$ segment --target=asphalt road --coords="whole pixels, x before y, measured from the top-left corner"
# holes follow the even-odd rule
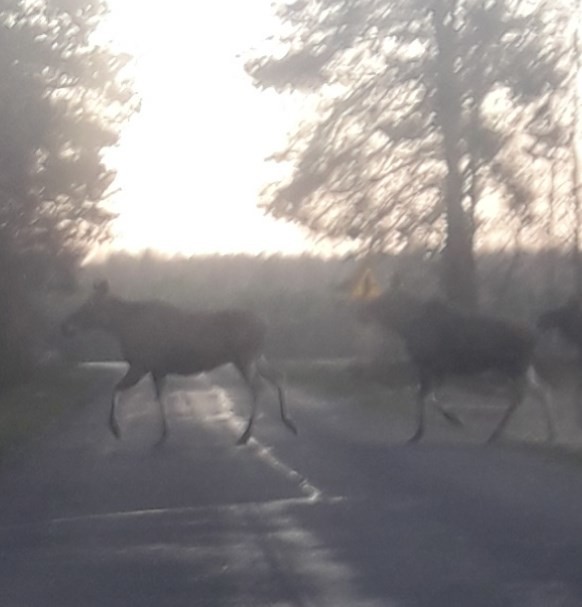
[[[295,438],[279,422],[272,396],[265,395],[255,437],[245,448],[234,445],[243,425],[246,397],[233,374],[223,371],[204,378],[172,381],[166,394],[171,436],[162,447],[153,447],[159,432],[159,419],[147,380],[123,402],[120,417],[124,440],[118,441],[107,432],[108,387],[72,419],[64,421],[25,455],[5,464],[0,473],[0,607],[179,607],[316,607],[582,607],[582,477],[581,470],[507,445],[488,448],[473,442],[430,440],[419,446],[404,446],[405,428],[388,423],[385,417],[339,403],[320,401],[291,390],[290,408],[301,433]]]

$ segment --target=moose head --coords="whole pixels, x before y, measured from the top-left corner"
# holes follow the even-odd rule
[[[93,286],[93,291],[87,301],[65,319],[61,324],[61,329],[64,335],[71,336],[81,330],[92,329],[106,328],[108,324],[110,303],[111,298],[109,294],[109,284],[107,280],[96,281]]]

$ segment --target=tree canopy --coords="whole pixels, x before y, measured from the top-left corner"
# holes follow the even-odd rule
[[[279,16],[285,28],[275,52],[251,58],[246,67],[257,86],[286,90],[300,90],[319,99],[316,115],[302,123],[276,161],[288,162],[292,168],[289,181],[270,185],[262,195],[268,213],[298,222],[323,235],[355,241],[362,251],[381,252],[411,246],[442,254],[444,292],[462,304],[472,304],[477,297],[473,254],[477,229],[487,225],[480,204],[484,199],[499,201],[508,214],[524,209],[533,197],[525,150],[534,136],[535,114],[563,79],[564,48],[560,41],[567,19],[556,3],[495,0],[303,0],[279,6]]]
[[[96,32],[108,9],[104,0],[85,2],[79,0],[0,0],[0,270],[4,286],[0,299],[0,345],[3,353],[25,350],[22,330],[14,328],[27,323],[18,322],[27,293],[41,285],[61,284],[68,279],[75,265],[93,243],[107,236],[112,213],[102,206],[102,201],[112,184],[116,172],[104,161],[104,151],[118,142],[122,124],[136,108],[136,98],[125,69],[132,58],[97,43]]]
[[[123,76],[123,69],[131,58],[94,43],[94,32],[107,10],[103,1],[87,3],[79,0],[5,1],[0,4],[0,87],[0,236],[4,247],[10,249],[15,258],[25,259],[43,275],[48,258],[83,254],[93,242],[105,235],[110,214],[100,204],[116,173],[103,161],[103,150],[117,143],[121,124],[133,110],[133,93],[130,82]]]

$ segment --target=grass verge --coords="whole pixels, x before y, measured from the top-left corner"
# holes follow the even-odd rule
[[[356,402],[365,406],[373,406],[386,391],[385,387],[378,383],[366,381],[354,369],[353,362],[348,360],[334,360],[332,361],[287,361],[283,366],[287,382],[292,385],[296,385],[308,391],[315,396],[328,399]]]
[[[360,365],[349,359],[335,359],[337,360],[288,361],[284,363],[283,368],[288,383],[299,387],[316,397],[346,403],[370,410],[384,410],[388,416],[394,414],[395,409],[403,409],[400,413],[406,416],[414,390],[414,373],[409,365],[396,363],[385,368],[381,376],[373,369]],[[407,390],[406,404],[402,405],[402,393]]]
[[[352,360],[332,360],[328,361],[286,361],[282,366],[289,384],[300,388],[316,398],[331,401],[356,411],[362,410],[375,415],[374,420],[388,419],[392,422],[409,424],[413,421],[416,384],[414,370],[406,363],[392,363],[379,369],[362,367]],[[432,437],[437,436],[439,440],[467,440],[473,443],[482,443],[497,422],[506,404],[505,387],[494,379],[483,377],[450,381],[438,391],[439,402],[459,415],[466,426],[462,429],[452,427],[443,421],[430,402],[426,412],[430,417],[427,428]],[[535,401],[529,408],[520,410],[512,422],[508,435],[500,443],[501,448],[523,452],[550,462],[582,468],[582,434],[578,433],[580,440],[566,439],[553,444],[545,443],[545,431],[537,406]]]
[[[54,366],[38,370],[26,383],[13,387],[0,395],[0,456],[16,451],[23,447],[26,443],[40,435],[63,415],[87,403],[101,383],[112,377],[112,371],[104,367],[84,366]]]

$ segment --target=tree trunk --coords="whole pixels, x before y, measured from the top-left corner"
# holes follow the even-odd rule
[[[462,156],[462,105],[455,72],[456,42],[455,18],[456,2],[448,0],[435,0],[432,16],[437,50],[436,69],[436,118],[441,128],[447,173],[445,184],[445,202],[446,238],[442,256],[442,283],[447,297],[456,304],[466,308],[476,308],[478,298],[477,291],[476,270],[473,247],[474,231],[463,207],[464,191],[464,183],[460,165]]]
[[[446,193],[447,197],[446,206],[447,233],[442,259],[442,280],[446,295],[453,302],[465,308],[472,309],[477,307],[478,299],[476,277],[476,269],[473,248],[473,235],[468,228],[466,216],[453,184],[447,184]]]
[[[572,254],[573,258],[574,282],[575,293],[578,297],[582,296],[582,264],[580,247],[581,229],[582,194],[580,180],[580,154],[578,146],[578,137],[580,130],[580,107],[579,80],[581,71],[580,44],[580,25],[577,19],[575,23],[573,46],[574,56],[573,93],[573,119],[571,139],[572,163],[572,192],[574,207],[574,238]],[[580,17],[582,12],[579,0],[575,7],[574,15]]]
[[[554,294],[557,290],[557,265],[556,263],[557,259],[555,245],[556,201],[556,186],[557,162],[555,149],[549,151],[550,173],[550,184],[548,202],[548,208],[546,228],[546,291],[547,301],[551,301]]]

